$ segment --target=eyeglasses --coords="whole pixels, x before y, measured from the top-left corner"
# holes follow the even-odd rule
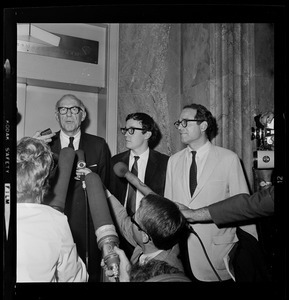
[[[141,227],[135,220],[132,215],[130,218],[132,223],[137,227],[139,231],[144,231],[145,232]]]
[[[150,235],[145,231],[143,230],[139,224],[135,221],[134,216],[133,214],[131,217],[130,215],[131,222],[137,227],[139,231],[142,231],[147,234],[148,238],[148,241],[152,240],[151,239]]]
[[[144,130],[143,128],[139,128],[132,127],[128,128],[120,128],[123,135],[125,135],[127,132],[131,135],[133,135],[136,129],[137,130]]]
[[[187,127],[187,123],[190,122],[202,122],[206,120],[189,119],[184,119],[180,121],[179,120],[174,123],[174,126],[178,129],[180,124],[183,125],[181,126],[185,128]]]
[[[63,115],[67,114],[68,110],[73,114],[75,115],[79,113],[81,111],[83,111],[83,109],[77,106],[72,106],[74,107],[58,107],[58,112],[62,115]]]

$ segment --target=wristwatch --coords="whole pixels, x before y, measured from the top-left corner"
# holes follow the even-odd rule
[[[272,185],[272,182],[270,182],[262,180],[259,184],[259,186],[263,188],[264,187],[268,187]]]

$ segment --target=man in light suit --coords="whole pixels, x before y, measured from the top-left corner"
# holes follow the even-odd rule
[[[131,171],[134,160],[134,156],[139,156],[138,165],[138,178],[154,191],[156,193],[163,196],[165,184],[167,163],[169,158],[170,157],[153,149],[159,141],[161,134],[157,125],[153,119],[145,113],[138,112],[127,115],[126,119],[126,127],[120,129],[125,136],[127,151],[118,154],[112,157],[111,164],[113,166],[118,162],[124,162],[129,168]],[[118,178],[112,171],[111,178],[110,191],[127,209],[129,214],[134,214],[128,210],[127,200],[128,196],[129,184],[126,178]],[[127,256],[130,257],[133,249],[126,241],[121,239],[121,248],[125,250]],[[140,202],[144,195],[140,191],[136,190],[136,202],[133,211],[137,210]]]
[[[197,104],[192,104],[184,107],[177,122],[175,122],[175,126],[179,131],[182,141],[187,147],[171,156],[168,162],[165,191],[165,197],[194,209],[205,206],[240,193],[248,193],[248,189],[243,171],[238,156],[233,152],[227,149],[213,145],[210,141],[217,134],[217,124],[215,119],[210,112],[204,106]],[[194,224],[193,228],[203,242],[209,258],[220,278],[217,277],[211,266],[197,237],[192,233],[188,239],[188,250],[189,262],[193,275],[197,280],[209,282],[220,280],[225,281],[230,279],[231,277],[225,266],[224,259],[228,254],[238,240],[236,233],[236,228],[219,229],[215,224]],[[255,225],[242,226],[242,228],[256,238],[258,238]],[[190,175],[191,166],[193,161],[193,157],[191,151],[196,151],[195,162],[195,171]],[[194,191],[190,191],[190,180],[197,183]]]
[[[76,150],[80,149],[84,151],[86,165],[94,172],[98,174],[105,185],[108,186],[110,178],[110,161],[111,157],[108,145],[103,138],[86,133],[81,130],[81,125],[86,117],[86,111],[83,102],[74,95],[68,94],[62,97],[56,104],[55,109],[55,116],[61,128],[52,139],[50,146],[52,150],[57,156],[62,148],[69,146],[70,138],[74,136],[71,147]],[[101,253],[97,245],[93,227],[93,223],[86,202],[85,193],[82,187],[81,181],[74,179],[76,172],[72,170],[71,180],[70,181],[66,200],[66,204],[64,213],[67,215],[69,224],[73,235],[74,240],[77,246],[77,250],[81,258],[86,262],[88,254],[88,265],[89,281],[100,281],[101,277],[101,269],[100,265],[101,259]],[[52,190],[55,182],[51,182]],[[78,159],[76,154],[75,165]],[[88,210],[88,221],[87,218],[87,208]],[[87,230],[89,227],[87,240]]]

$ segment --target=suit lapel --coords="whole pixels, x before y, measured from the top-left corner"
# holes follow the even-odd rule
[[[57,133],[56,131],[56,135],[54,139],[53,137],[53,144],[51,145],[51,149],[54,153],[59,154],[61,149],[60,133],[60,131],[58,131]]]
[[[86,137],[84,133],[82,131],[81,133],[79,145],[79,149],[83,150],[84,152],[85,148],[86,142]]]
[[[154,154],[154,152],[150,149],[149,151],[149,155],[147,165],[145,174],[144,183],[150,186],[151,184],[151,178],[153,178],[153,176],[157,168],[158,164],[156,157]]]
[[[120,160],[120,161],[124,162],[129,168],[129,162],[130,150],[125,152],[124,153]]]

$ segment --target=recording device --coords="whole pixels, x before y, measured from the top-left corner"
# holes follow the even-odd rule
[[[260,121],[261,115],[257,115],[254,119],[256,123],[256,128],[252,127],[252,131],[251,140],[256,139],[256,144],[257,150],[253,154],[253,165],[255,169],[274,169],[274,117],[270,123],[266,123],[266,125],[262,125]]]
[[[49,128],[46,129],[41,132],[40,133],[41,136],[47,135],[52,133],[51,129]]]
[[[109,270],[112,271],[114,277],[116,281],[119,281],[119,262],[120,264],[119,256],[114,251],[114,246],[119,246],[119,239],[113,222],[110,213],[109,208],[103,186],[102,182],[98,174],[91,172],[85,176],[85,181],[87,189],[88,199],[91,214],[97,239],[98,248],[102,251],[103,260]]]
[[[113,169],[115,173],[118,177],[124,177],[134,186],[145,196],[151,193],[154,194],[155,194],[146,184],[142,182],[139,178],[129,171],[128,167],[125,163],[121,162],[119,162],[114,165]]]
[[[49,203],[50,206],[62,212],[64,211],[66,198],[71,174],[75,157],[75,151],[71,148],[67,147],[62,149],[61,148],[58,159],[58,175],[57,182],[53,189],[53,197],[51,201]]]

